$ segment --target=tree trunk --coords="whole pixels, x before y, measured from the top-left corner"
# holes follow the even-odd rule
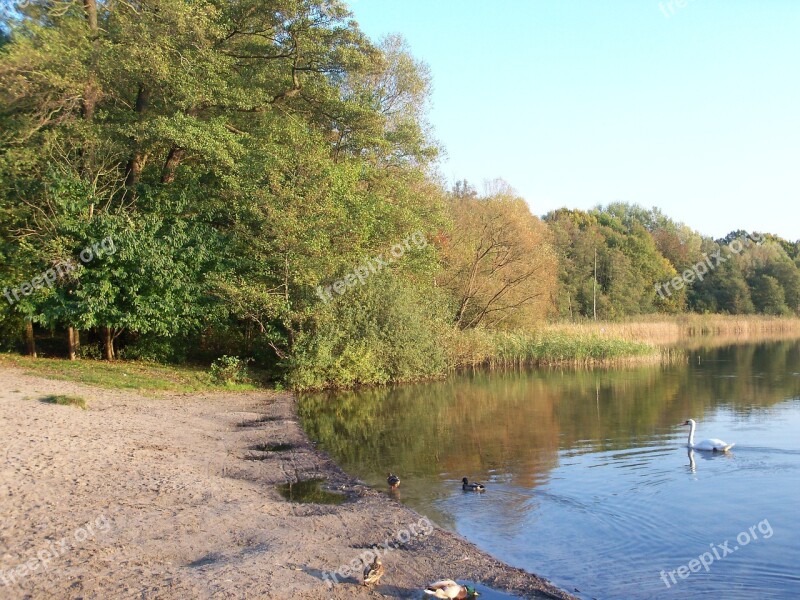
[[[593,317],[594,321],[597,321],[596,300],[597,276],[597,251],[595,247],[594,256],[594,268],[593,291]]]
[[[574,318],[571,303],[571,294],[568,293],[568,301],[570,320],[572,322],[574,322]]]
[[[26,321],[25,331],[27,354],[32,357],[36,359],[37,355],[34,334],[32,322],[30,320]]]
[[[137,184],[144,169],[148,156],[137,151],[128,163],[125,185],[131,187]]]
[[[112,361],[115,359],[112,331],[110,327],[104,326],[102,330],[104,349],[105,360]]]
[[[83,119],[88,120],[92,120],[93,118],[98,97],[97,85],[93,74],[89,81],[84,89],[81,110]],[[98,31],[97,0],[83,0],[86,21],[93,38],[97,35]]]
[[[138,150],[136,150],[128,163],[126,170],[126,179],[125,184],[129,187],[136,185],[138,182],[147,160],[148,155]],[[143,113],[148,107],[150,96],[150,90],[141,82],[138,87],[137,95],[134,110],[138,114]]]
[[[186,149],[178,146],[172,146],[169,152],[163,168],[161,178],[161,183],[165,184],[169,184],[173,182],[175,178],[175,171],[182,161],[186,153]],[[199,112],[199,107],[192,107],[185,113],[189,116],[195,117]]]
[[[96,33],[98,30],[97,3],[96,0],[83,0],[85,10],[85,14],[88,25],[92,33]]]
[[[84,91],[81,109],[81,114],[84,120],[91,121],[93,118],[97,101],[97,93],[96,86],[92,83],[88,83],[84,90]]]
[[[161,183],[168,184],[173,182],[175,178],[175,170],[182,160],[185,153],[185,149],[173,146],[170,150],[162,172]]]
[[[67,331],[68,337],[68,356],[70,361],[76,360],[78,351],[80,344],[79,339],[80,339],[78,330],[71,326],[69,326]]]

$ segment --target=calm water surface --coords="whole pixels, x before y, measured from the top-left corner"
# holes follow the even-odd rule
[[[582,597],[603,599],[696,598],[709,594],[723,599],[794,598],[800,587],[800,342],[781,342],[692,352],[687,365],[592,371],[485,372],[459,376],[444,382],[303,398],[300,408],[307,432],[349,472],[381,489],[389,469],[402,477],[399,499],[504,561],[542,575]],[[697,440],[714,436],[737,445],[729,456],[686,451],[687,428],[676,426],[690,417],[698,421]],[[459,482],[463,475],[488,485],[486,494],[462,493]],[[716,555],[707,570],[691,560],[716,549]],[[469,579],[469,572],[443,575]]]

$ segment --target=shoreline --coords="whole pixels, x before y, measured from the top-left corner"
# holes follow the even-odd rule
[[[575,598],[539,577],[500,562],[461,537],[435,526],[425,517],[343,472],[328,455],[316,449],[299,424],[294,394],[262,392],[197,394],[170,394],[157,400],[129,392],[25,375],[21,369],[1,367],[0,438],[4,440],[0,510],[6,517],[0,530],[0,581],[4,597],[97,598],[242,598],[249,597],[330,599],[387,597],[419,598],[425,585],[441,577],[473,581],[523,598]],[[288,481],[324,478],[324,489],[344,494],[348,499],[340,505],[291,503],[282,498],[276,488]],[[386,574],[379,585],[369,591],[343,569],[376,546],[383,549]],[[47,394],[76,394],[86,398],[87,410],[39,402]],[[267,452],[254,449],[262,445],[287,444],[288,450]],[[336,570],[338,585],[327,584]]]
[[[668,365],[687,360],[686,352],[732,345],[800,340],[800,318],[757,315],[692,315],[672,316],[658,315],[651,318],[575,323],[554,321],[528,333],[471,331],[460,333],[460,341],[456,344],[445,335],[439,342],[449,349],[446,367],[434,373],[409,372],[401,377],[373,379],[349,378],[343,381],[334,373],[327,378],[294,387],[296,392],[344,391],[353,389],[440,381],[454,375],[475,370],[538,369],[599,369],[657,364]],[[0,369],[8,367],[24,368],[41,375],[113,389],[147,389],[156,392],[224,393],[238,391],[261,391],[268,382],[267,373],[256,371],[248,374],[247,379],[234,385],[223,385],[209,375],[208,365],[191,362],[170,365],[140,360],[103,361],[92,359],[70,361],[58,354],[33,358],[13,352],[0,353]],[[278,381],[291,389],[290,380]]]

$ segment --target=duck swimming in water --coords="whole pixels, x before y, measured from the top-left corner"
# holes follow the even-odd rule
[[[465,476],[462,480],[462,490],[467,491],[481,492],[485,491],[485,487],[483,484],[475,482],[470,483]]]

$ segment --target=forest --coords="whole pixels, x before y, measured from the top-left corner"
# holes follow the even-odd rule
[[[339,0],[32,0],[4,10],[0,27],[0,339],[4,349],[57,356],[205,364],[224,357],[240,357],[273,378],[298,388],[410,380],[438,376],[454,366],[461,347],[476,333],[533,334],[546,322],[620,321],[644,315],[715,314],[800,315],[800,244],[764,232],[736,231],[714,240],[652,208],[618,202],[585,211],[565,208],[540,216],[505,181],[446,183],[438,169],[442,148],[427,120],[432,76],[401,36],[369,40]]]

